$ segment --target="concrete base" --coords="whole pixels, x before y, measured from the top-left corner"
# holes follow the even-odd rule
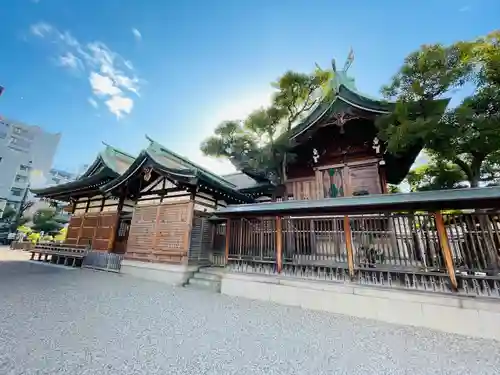
[[[189,280],[185,286],[209,290],[215,292],[220,293],[221,289],[221,279],[223,275],[220,270],[209,268],[200,268]]]
[[[490,301],[485,299],[444,295],[353,285],[301,280],[281,277],[228,273],[222,278],[221,294],[244,297],[252,299],[276,302],[281,304],[348,315],[363,318],[373,319],[391,323],[429,328],[450,333],[500,340],[500,301]]]
[[[149,280],[156,281],[176,286],[183,286],[193,274],[198,270],[198,266],[175,265],[151,263],[127,260],[122,260],[121,273],[127,275]]]

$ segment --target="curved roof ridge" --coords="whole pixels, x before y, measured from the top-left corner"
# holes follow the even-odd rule
[[[148,149],[151,148],[154,150],[159,147],[159,151],[167,154],[171,157],[175,158],[177,162],[181,164],[185,164],[189,167],[193,168],[197,171],[199,170],[211,176],[211,177],[221,181],[234,188],[237,186],[228,181],[224,178],[197,164],[193,162],[189,159],[180,155],[173,151],[167,148],[158,142],[146,135],[146,137],[151,143]]]
[[[135,156],[132,155],[124,151],[109,144],[103,141],[102,140],[102,144],[106,146],[106,149],[110,149],[115,152],[123,155],[130,158],[135,159]]]

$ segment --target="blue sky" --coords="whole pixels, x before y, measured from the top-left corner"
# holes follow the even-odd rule
[[[175,1],[139,0],[1,0],[0,5],[2,19],[0,83],[6,89],[0,100],[0,115],[64,134],[54,162],[56,167],[73,171],[83,164],[92,162],[104,141],[131,153],[138,153],[147,143],[145,133],[166,146],[219,173],[231,172],[229,165],[203,157],[199,151],[199,144],[221,120],[243,118],[249,111],[267,103],[270,92],[269,83],[287,70],[310,71],[316,62],[327,68],[334,57],[340,67],[352,46],[356,58],[350,70],[360,90],[376,96],[381,85],[386,83],[408,53],[425,43],[447,43],[484,34],[500,26],[500,0],[350,0],[189,0]]]

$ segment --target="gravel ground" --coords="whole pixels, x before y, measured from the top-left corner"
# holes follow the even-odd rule
[[[366,320],[240,299],[184,288],[172,288],[165,285],[102,272],[86,270],[70,270],[33,264],[24,260],[3,259],[0,253],[0,375],[27,374],[121,374],[267,374],[413,374],[472,374],[477,375],[498,374],[500,370],[500,342],[472,339],[421,329],[404,327]]]

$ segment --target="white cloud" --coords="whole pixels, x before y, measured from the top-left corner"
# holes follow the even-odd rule
[[[71,69],[78,69],[82,64],[82,63],[79,58],[76,57],[73,53],[69,52],[68,52],[63,55],[59,56],[58,62],[60,66],[67,67]]]
[[[30,30],[32,34],[38,37],[43,38],[49,34],[53,31],[53,27],[50,25],[44,22],[40,22],[35,24],[31,25]]]
[[[112,79],[107,76],[102,75],[94,72],[91,72],[89,79],[91,86],[93,90],[94,94],[101,96],[107,96],[105,95],[113,96],[120,95],[122,92],[114,83]]]
[[[132,32],[136,40],[137,41],[141,41],[142,39],[142,35],[138,29],[134,28],[132,28]]]
[[[140,86],[143,82],[136,74],[132,62],[125,59],[119,54],[110,49],[105,43],[98,41],[84,44],[79,42],[69,31],[62,32],[50,24],[40,22],[31,26],[30,30],[33,35],[50,40],[61,51],[58,60],[58,65],[73,68],[80,68],[88,74],[88,81],[94,95],[93,99],[97,105],[100,100],[118,118],[131,112],[134,102],[131,94],[139,95]]]
[[[88,100],[89,104],[95,108],[97,109],[98,108],[98,104],[96,100],[91,97],[89,97]]]
[[[125,114],[130,114],[132,110],[133,106],[133,100],[127,97],[123,97],[118,95],[116,95],[107,100],[105,103],[111,113],[116,114],[117,118],[121,118]]]

